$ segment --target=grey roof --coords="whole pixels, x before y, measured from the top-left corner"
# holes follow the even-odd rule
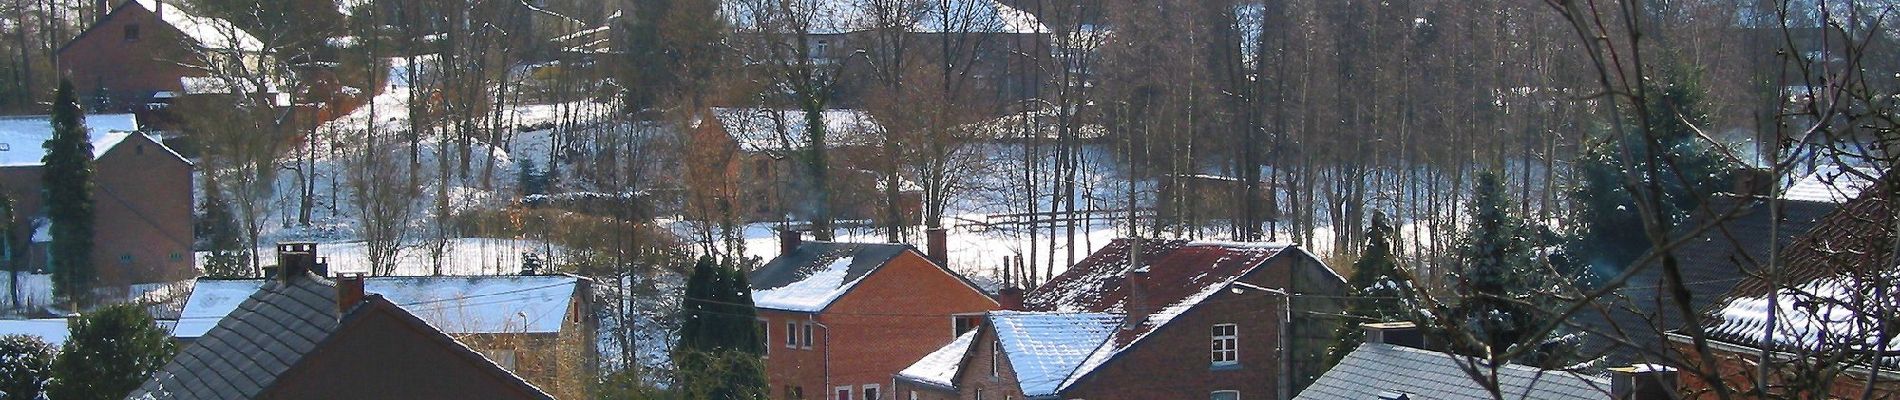
[[[825,267],[832,261],[847,257],[853,258],[846,273],[845,281],[854,281],[876,269],[903,252],[912,249],[910,245],[895,244],[816,242],[806,240],[793,252],[782,254],[747,275],[753,289],[762,290],[783,287],[802,281]]]
[[[275,382],[278,376],[289,369],[338,328],[336,289],[333,283],[310,276],[305,279],[293,279],[288,283],[276,281],[266,284],[248,298],[233,312],[183,351],[132,394],[130,398],[242,399],[254,398]]]
[[[1477,400],[1494,398],[1467,373],[1465,366],[1474,365],[1475,359],[1426,350],[1381,343],[1364,343],[1295,397],[1301,400],[1355,400],[1378,399],[1382,392],[1403,393],[1414,399],[1450,400],[1463,399]],[[1501,397],[1505,399],[1532,399],[1549,400],[1582,399],[1599,400],[1609,398],[1610,384],[1607,379],[1587,376],[1567,372],[1543,370],[1515,364],[1507,364],[1496,369]]]
[[[1692,310],[1706,311],[1754,270],[1767,264],[1772,219],[1769,201],[1759,197],[1715,196],[1677,230],[1676,238],[1685,235],[1696,227],[1733,213],[1714,227],[1684,242],[1673,250],[1690,295]],[[1572,321],[1586,332],[1585,356],[1603,358],[1606,365],[1615,366],[1666,360],[1662,355],[1672,354],[1662,334],[1682,327],[1694,318],[1685,318],[1673,308],[1674,296],[1665,290],[1659,290],[1665,282],[1660,263],[1651,263],[1630,278],[1628,282],[1611,296],[1599,300],[1597,306],[1580,311]],[[1780,222],[1772,239],[1784,249],[1796,238],[1811,229],[1824,216],[1839,206],[1831,203],[1794,200],[1781,200]],[[1640,344],[1633,348],[1622,343]]]

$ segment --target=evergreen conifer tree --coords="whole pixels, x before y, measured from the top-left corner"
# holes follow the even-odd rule
[[[1360,259],[1356,261],[1349,282],[1352,289],[1346,307],[1346,314],[1355,317],[1336,334],[1337,342],[1329,358],[1329,363],[1336,362],[1357,347],[1363,339],[1363,329],[1359,326],[1360,322],[1390,322],[1411,320],[1414,316],[1412,303],[1406,300],[1412,296],[1413,285],[1409,275],[1400,270],[1396,254],[1392,245],[1394,230],[1383,212],[1375,212],[1366,234],[1366,242]]]
[[[75,320],[69,325],[69,336],[52,365],[52,378],[45,389],[49,398],[67,400],[97,400],[122,399],[171,359],[175,349],[169,335],[157,326],[145,310],[133,305],[120,304],[104,307],[86,314]]]
[[[55,348],[34,336],[18,335],[0,336],[0,400],[35,400],[41,398],[45,382],[50,376],[53,361],[57,353]]]
[[[77,308],[91,304],[91,288],[96,277],[92,263],[94,211],[93,196],[93,151],[83,113],[73,92],[73,86],[69,80],[62,79],[53,104],[52,123],[53,135],[43,145],[46,151],[42,176],[47,216],[52,222],[51,260],[55,293],[65,298]]]
[[[1456,251],[1455,289],[1459,297],[1453,315],[1462,326],[1444,328],[1465,330],[1476,342],[1454,340],[1463,335],[1453,335],[1454,345],[1459,352],[1477,356],[1498,355],[1522,346],[1532,346],[1518,361],[1536,365],[1558,365],[1569,360],[1561,355],[1556,336],[1534,336],[1556,304],[1554,295],[1564,282],[1561,278],[1552,275],[1546,261],[1538,256],[1538,250],[1546,246],[1524,222],[1510,212],[1516,207],[1507,199],[1499,177],[1494,173],[1487,172],[1480,175],[1470,206],[1470,220]]]
[[[767,396],[762,357],[764,349],[756,323],[756,310],[751,303],[750,288],[742,272],[730,266],[718,264],[710,257],[702,257],[695,265],[686,287],[687,299],[682,311],[682,326],[674,354],[680,391],[687,398],[760,399]]]

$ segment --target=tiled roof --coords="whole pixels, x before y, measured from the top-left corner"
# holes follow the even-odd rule
[[[1120,315],[1101,313],[1019,312],[1000,311],[991,313],[989,320],[1017,378],[1018,383],[1025,396],[1033,397],[1056,394],[1071,377],[1085,373],[1082,368],[1118,330],[1123,319]]]
[[[445,332],[460,334],[477,333],[557,333],[561,331],[582,278],[569,275],[507,276],[373,277],[365,278],[365,292],[381,295]],[[174,337],[189,339],[195,338],[209,330],[260,287],[268,284],[262,279],[234,280],[200,279],[182,311]]]
[[[1900,347],[1900,340],[1881,344],[1872,333],[1884,328],[1890,318],[1868,313],[1868,309],[1890,309],[1896,305],[1871,302],[1895,300],[1875,293],[1894,291],[1900,279],[1900,267],[1892,263],[1890,247],[1894,238],[1894,197],[1877,186],[1828,215],[1784,251],[1780,266],[1781,279],[1771,280],[1759,275],[1747,279],[1722,299],[1703,326],[1711,338],[1725,342],[1805,353],[1828,350],[1850,349],[1860,352],[1877,346]],[[1900,356],[1881,358],[1881,364],[1900,367]],[[1770,336],[1769,312],[1777,312]]]
[[[1747,274],[1766,266],[1771,241],[1785,248],[1838,206],[1832,203],[1792,200],[1773,202],[1757,197],[1714,197],[1680,227],[1676,236],[1686,235],[1698,226],[1715,223],[1713,227],[1683,242],[1671,251],[1678,261],[1693,310],[1705,310],[1717,304],[1720,297],[1739,284]],[[1598,301],[1599,305],[1578,313],[1574,321],[1587,333],[1585,350],[1603,353],[1586,356],[1603,356],[1608,365],[1626,365],[1637,362],[1658,361],[1658,355],[1667,354],[1662,334],[1682,327],[1692,320],[1675,311],[1674,298],[1670,291],[1660,289],[1665,282],[1660,263],[1650,263],[1630,277],[1622,289]],[[1769,206],[1778,203],[1780,218],[1777,227]],[[1621,343],[1646,344],[1647,348],[1625,346]]]
[[[1455,400],[1482,400],[1495,398],[1467,372],[1466,366],[1480,366],[1482,361],[1444,353],[1382,343],[1364,343],[1295,397],[1300,400],[1358,400],[1379,399],[1382,394],[1403,394],[1412,399]],[[1610,382],[1606,379],[1565,372],[1544,370],[1508,363],[1495,369],[1502,398],[1552,400],[1584,399],[1597,400],[1609,398]]]
[[[255,398],[274,383],[278,376],[296,364],[337,328],[336,289],[332,283],[312,276],[305,279],[268,283],[242,303],[238,309],[178,355],[135,392],[129,398],[192,399],[244,399]]]
[[[802,243],[794,252],[781,255],[747,275],[752,286],[755,304],[761,308],[802,312],[819,312],[851,289],[858,281],[900,254],[913,248],[906,245],[896,244],[809,242]]]

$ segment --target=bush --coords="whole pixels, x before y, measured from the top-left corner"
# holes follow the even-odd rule
[[[100,308],[77,319],[69,326],[69,338],[52,364],[52,378],[45,389],[49,398],[65,400],[119,399],[136,389],[153,373],[170,360],[175,348],[169,337],[142,308],[133,305],[121,304]]]
[[[51,345],[34,336],[18,335],[0,336],[0,400],[30,400],[40,398],[47,380],[50,378],[52,366],[57,350]]]

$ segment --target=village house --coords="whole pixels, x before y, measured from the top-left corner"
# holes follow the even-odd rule
[[[767,351],[766,362],[769,386],[773,398],[849,400],[897,399],[890,390],[892,375],[969,330],[984,312],[996,309],[999,304],[963,277],[908,245],[817,242],[803,242],[795,231],[782,236],[782,254],[749,275]]]
[[[143,132],[130,113],[87,116],[95,160],[94,173],[94,245],[92,263],[97,272],[97,286],[107,298],[122,298],[132,284],[167,282],[186,279],[196,274],[193,246],[193,163]],[[22,117],[0,117],[0,188],[15,205],[12,240],[22,241],[9,246],[22,269],[29,272],[50,272],[50,226],[42,198],[43,143],[53,135],[49,116],[26,116]]]
[[[1411,322],[1364,324],[1365,341],[1294,399],[1301,400],[1370,400],[1479,399],[1503,398],[1510,399],[1570,400],[1666,400],[1669,387],[1652,383],[1661,382],[1640,374],[1649,370],[1624,369],[1613,372],[1614,378],[1605,378],[1570,372],[1546,370],[1515,364],[1503,364],[1492,370],[1480,360],[1426,348],[1425,336]],[[1496,374],[1498,394],[1494,394],[1473,377],[1474,368],[1481,374]]]
[[[311,273],[306,265],[289,264],[277,275],[243,300],[233,313],[218,322],[126,398],[131,399],[252,399],[424,398],[551,399],[555,398],[414,314],[385,296],[367,293],[361,277],[345,277],[333,282]]]
[[[1343,309],[1344,279],[1301,248],[1282,244],[1120,238],[1026,295],[1006,290],[1003,303],[1012,310],[988,313],[976,329],[910,365],[894,377],[900,399],[1027,399],[1286,398],[1319,375],[1335,331],[1345,321],[1330,317]]]
[[[1715,365],[1706,364],[1689,329],[1679,329],[1666,335],[1673,350],[1681,354],[1682,371],[1712,371],[1733,390],[1752,391],[1764,382],[1772,393],[1749,395],[1782,398],[1886,398],[1900,396],[1900,360],[1890,349],[1900,348],[1900,341],[1880,333],[1891,323],[1893,302],[1879,293],[1889,292],[1900,269],[1892,262],[1894,231],[1894,194],[1879,182],[1828,214],[1781,251],[1776,279],[1768,279],[1769,274],[1747,274],[1731,291],[1717,299],[1700,325]],[[1713,398],[1711,377],[1694,374],[1682,374],[1680,393],[1688,398]]]
[[[698,118],[691,132],[695,144],[690,152],[694,160],[688,173],[696,182],[718,182],[699,186],[700,191],[689,195],[689,214],[705,217],[713,210],[733,209],[742,219],[757,221],[801,220],[810,218],[817,200],[808,195],[814,191],[809,174],[804,169],[804,153],[809,145],[806,129],[806,119],[802,111],[760,108],[711,108]],[[821,113],[827,134],[825,146],[831,173],[827,181],[832,193],[884,193],[875,166],[884,155],[878,147],[882,142],[883,127],[865,111],[851,109],[832,109]],[[883,220],[887,214],[884,207],[885,196],[851,196],[833,195],[828,203],[834,218]],[[907,223],[915,223],[921,209],[921,188],[900,187],[900,206]]]
[[[182,95],[228,92],[230,87],[226,79],[212,77],[213,71],[228,70],[231,65],[260,65],[264,44],[253,36],[227,21],[192,14],[165,0],[128,0],[114,7],[94,24],[57,50],[56,55],[61,72],[71,80],[83,103],[96,110],[138,111],[154,101]]]
[[[476,351],[503,368],[552,394],[569,395],[583,393],[596,365],[596,324],[592,314],[591,279],[570,275],[533,275],[374,277],[346,274],[334,274],[339,281],[360,283],[366,293],[375,294]],[[276,282],[268,279],[199,279],[180,313],[173,335],[179,343],[194,347],[228,316],[236,315],[247,298]],[[279,265],[310,270],[319,275],[329,275],[322,259],[316,256],[314,243],[288,243],[279,245]]]

